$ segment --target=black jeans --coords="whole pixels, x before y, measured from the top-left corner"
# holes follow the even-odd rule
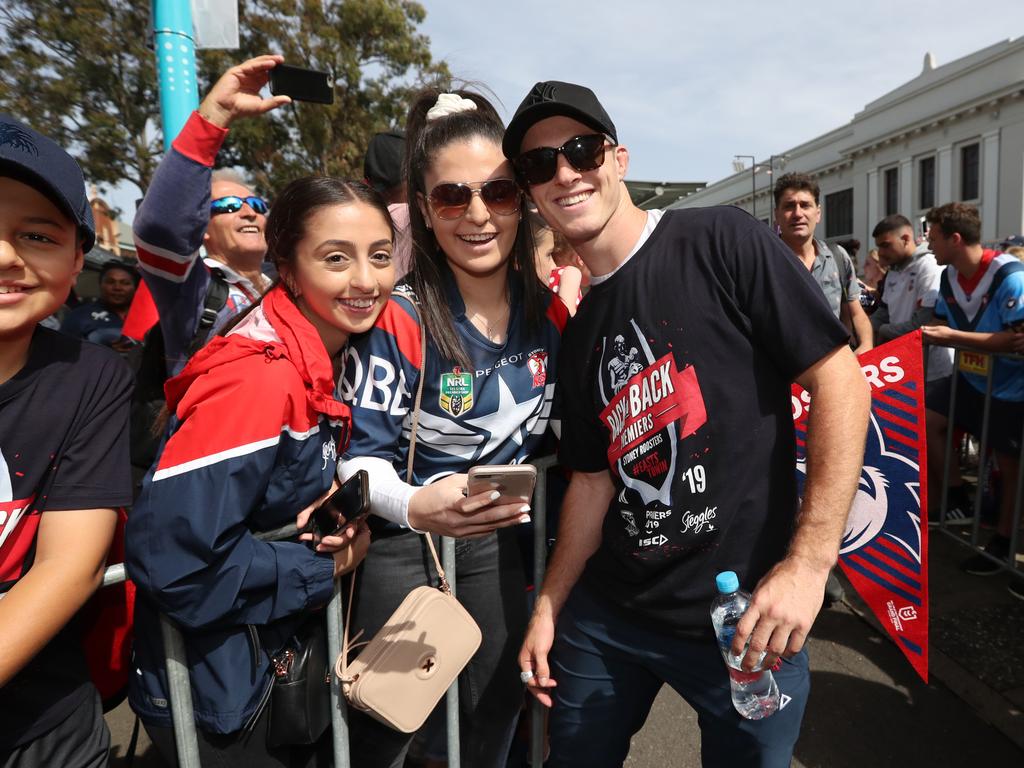
[[[522,560],[514,529],[504,529],[481,538],[456,541],[456,595],[481,628],[482,644],[459,678],[461,762],[467,768],[495,768],[504,767],[524,694],[516,659],[527,621],[527,600]],[[375,539],[357,575],[356,595],[350,634],[363,630],[367,641],[379,630],[411,589],[421,585],[437,583],[436,569],[422,536],[409,531]],[[350,708],[351,762],[359,768],[401,768],[413,735],[397,732],[362,713]]]

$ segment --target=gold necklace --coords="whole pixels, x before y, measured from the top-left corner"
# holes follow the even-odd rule
[[[474,310],[473,313],[469,318],[479,330],[483,331],[484,335],[488,340],[496,343],[502,340],[501,334],[495,333],[495,329],[505,320],[509,312],[510,306],[506,305],[504,310],[501,315],[497,318],[493,327],[486,317]],[[482,329],[474,322],[478,320],[483,324],[484,328]]]

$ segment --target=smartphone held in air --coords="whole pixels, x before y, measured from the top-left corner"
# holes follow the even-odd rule
[[[269,80],[271,93],[275,95],[286,95],[294,100],[328,104],[332,104],[334,100],[334,93],[330,83],[329,74],[325,72],[301,68],[278,63],[270,72]]]
[[[351,477],[314,510],[312,518],[318,534],[321,538],[338,532],[340,528],[352,524],[357,524],[370,513],[370,501],[368,485],[368,473],[364,470],[360,470]]]
[[[528,500],[532,497],[536,479],[536,469],[533,465],[523,464],[521,465],[484,465],[471,467],[468,474],[468,495],[472,496],[490,490],[497,490],[504,497],[522,497]]]

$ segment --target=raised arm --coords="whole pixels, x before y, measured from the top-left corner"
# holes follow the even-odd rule
[[[210,277],[206,268],[194,269],[209,221],[211,173],[218,153],[234,120],[262,114],[291,100],[284,96],[263,98],[258,93],[268,80],[268,72],[284,58],[270,55],[254,58],[228,70],[217,82],[195,112],[191,115],[157,169],[135,217],[133,231],[141,273],[162,318],[175,316],[175,323],[162,325],[169,356],[181,355],[195,334],[200,310]]]

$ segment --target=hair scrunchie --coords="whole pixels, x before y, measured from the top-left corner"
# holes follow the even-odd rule
[[[426,115],[426,120],[429,122],[444,117],[466,111],[477,109],[477,104],[473,101],[453,93],[440,93],[433,107],[429,109]]]

